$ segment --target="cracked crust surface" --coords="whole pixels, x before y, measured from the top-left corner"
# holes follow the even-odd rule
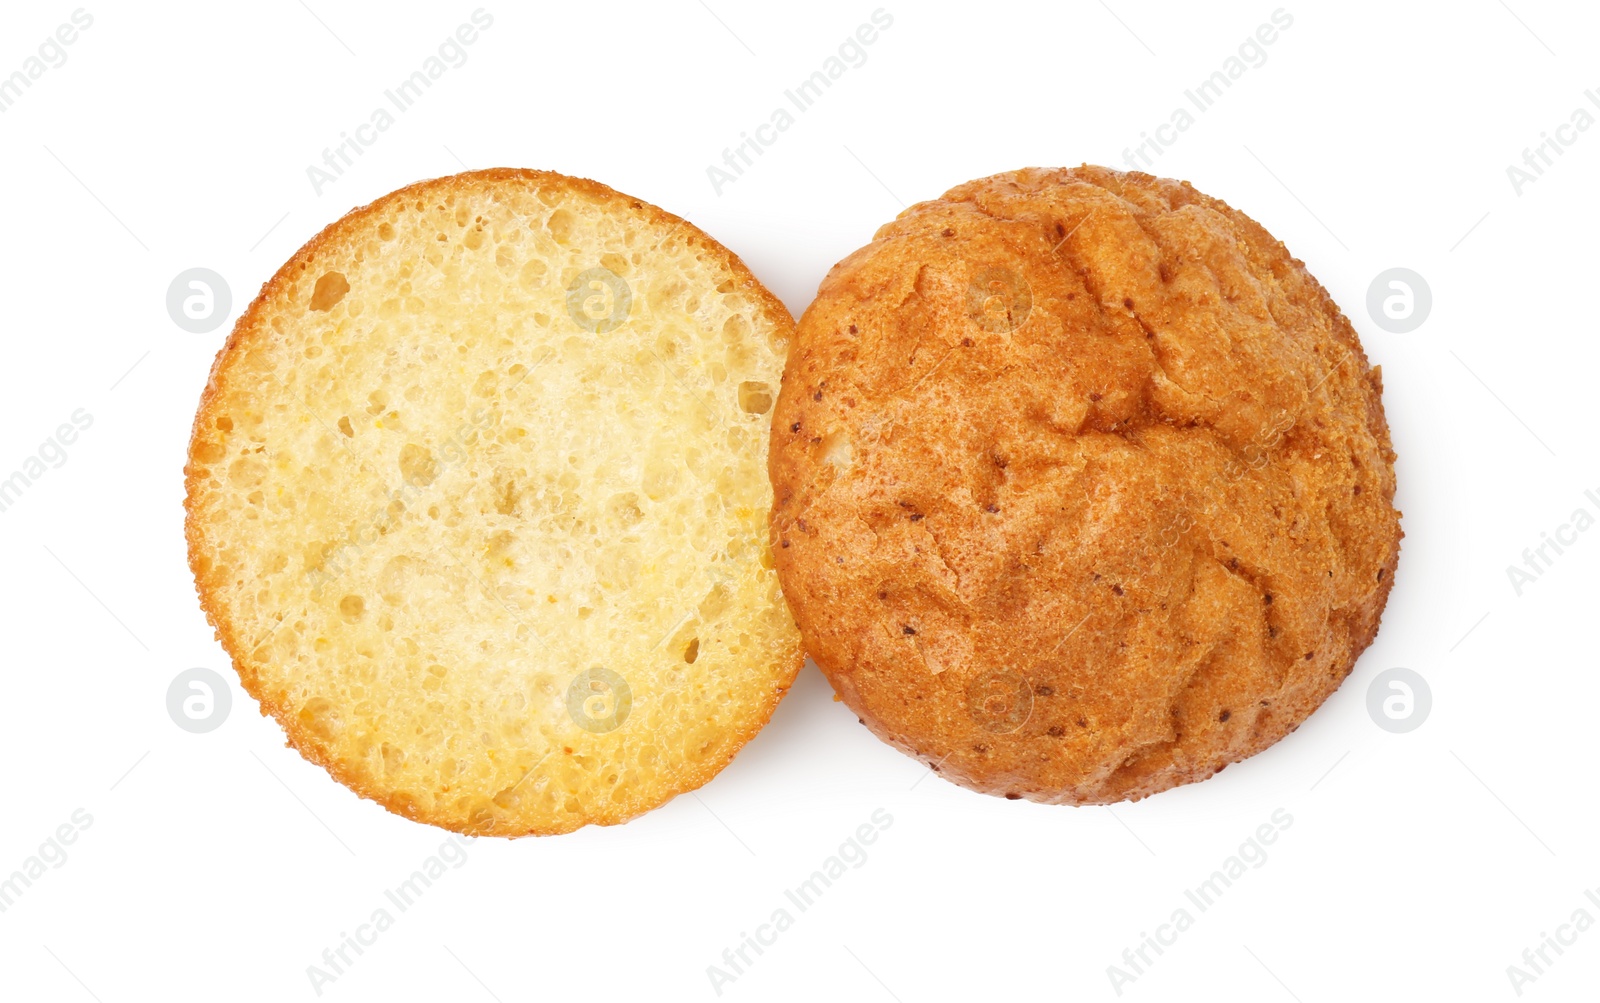
[[[1353,328],[1319,283],[1259,223],[1182,182],[1087,166],[1074,169],[1026,169],[970,182],[907,210],[829,272],[799,325],[774,416],[769,464],[775,495],[771,528],[780,579],[809,651],[847,705],[878,735],[958,783],[986,793],[1051,803],[1094,804],[1136,799],[1206,777],[1281,740],[1336,689],[1375,634],[1393,577],[1401,535],[1379,368],[1370,366]]]

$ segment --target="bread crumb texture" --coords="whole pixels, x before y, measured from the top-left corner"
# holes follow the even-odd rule
[[[781,580],[809,651],[844,700],[876,733],[956,782],[986,793],[1053,803],[1088,804],[1134,799],[1209,776],[1283,738],[1336,689],[1375,634],[1396,566],[1401,535],[1379,369],[1370,366],[1351,325],[1298,259],[1247,216],[1181,182],[1086,166],[1068,170],[1027,169],[970,182],[908,210],[830,272],[800,323],[772,423],[773,539]]]
[[[217,358],[193,430],[187,474],[189,555],[203,605],[248,691],[282,724],[291,745],[357,792],[402,815],[473,835],[547,834],[627,820],[709,780],[766,721],[801,665],[798,634],[781,596],[766,533],[772,491],[764,470],[770,417],[793,320],[732,253],[685,221],[593,182],[533,171],[493,170],[422,182],[352,212],[315,237],[261,290]]]

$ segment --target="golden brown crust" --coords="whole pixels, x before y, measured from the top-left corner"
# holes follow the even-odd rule
[[[799,325],[773,421],[769,466],[775,493],[772,533],[780,578],[808,649],[844,701],[875,733],[958,783],[986,793],[1068,804],[1115,803],[1202,779],[1279,741],[1328,697],[1373,638],[1395,572],[1401,534],[1380,378],[1346,318],[1299,261],[1252,219],[1184,183],[1087,166],[1068,170],[1025,169],[967,183],[907,210],[829,272]]]
[[[238,632],[222,599],[226,584],[221,571],[208,560],[213,545],[197,506],[207,474],[205,464],[195,462],[198,449],[220,444],[215,425],[230,368],[261,339],[273,337],[263,322],[264,314],[325,251],[367,220],[402,202],[446,196],[452,191],[495,184],[521,184],[582,194],[597,203],[614,205],[654,224],[680,232],[685,243],[715,258],[733,277],[733,288],[760,304],[760,310],[775,330],[788,332],[794,323],[785,305],[760,283],[738,256],[694,225],[647,202],[616,191],[596,181],[544,171],[498,167],[417,182],[354,209],[319,232],[272,276],[240,317],[214,362],[196,414],[185,472],[185,537],[200,604],[218,639],[231,658],[245,690],[284,728],[288,745],[356,793],[408,818],[473,835],[548,835],[571,831],[585,824],[617,825],[682,793],[701,787],[730,763],[735,753],[764,726],[803,665],[804,655],[797,644],[782,660],[766,700],[725,737],[726,755],[706,759],[677,773],[676,789],[649,803],[594,807],[584,818],[549,826],[510,831],[480,819],[475,821],[386,788],[368,773],[335,756],[297,716],[294,708],[264,687],[248,655],[247,639]]]

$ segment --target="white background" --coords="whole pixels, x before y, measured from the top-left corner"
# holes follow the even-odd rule
[[[874,740],[809,664],[769,727],[710,785],[624,826],[514,842],[483,840],[322,994],[326,1000],[718,999],[706,973],[877,809],[894,818],[868,854],[730,985],[722,998],[752,1000],[1117,999],[1107,972],[1280,807],[1294,819],[1269,852],[1122,995],[1147,1000],[1515,1000],[1506,968],[1570,917],[1600,881],[1594,785],[1598,531],[1585,534],[1518,597],[1505,571],[1600,490],[1594,432],[1597,127],[1518,195],[1505,171],[1600,88],[1596,9],[1550,0],[1294,3],[1292,27],[1155,164],[1259,219],[1329,288],[1383,368],[1407,537],[1381,634],[1340,691],[1293,736],[1213,780],[1112,809],[1048,807],[969,794]],[[529,166],[595,178],[688,218],[734,249],[799,315],[826,269],[906,205],[971,178],[1027,165],[1115,165],[1273,13],[1276,3],[885,4],[894,25],[743,177],[717,194],[705,171],[872,15],[874,1],[486,4],[494,25],[345,175],[317,195],[305,172],[424,61],[478,4],[271,2],[90,5],[93,24],[0,118],[6,191],[0,205],[0,477],[10,475],[79,407],[94,424],[0,519],[0,754],[8,787],[0,815],[0,878],[81,808],[93,818],[66,856],[0,915],[0,999],[315,1000],[307,971],[446,838],[359,799],[298,757],[240,689],[197,605],[184,554],[181,474],[193,409],[227,325],[205,335],[180,331],[165,311],[167,284],[186,267],[214,268],[233,288],[233,316],[299,244],[343,212],[406,183],[471,167]],[[217,732],[189,735],[167,717],[165,691],[177,672],[198,665],[224,672],[233,687],[233,714]],[[1377,672],[1412,667],[1432,684],[1433,715],[1409,735],[1380,731],[1365,708]],[[1394,265],[1425,276],[1435,304],[1417,331],[1387,334],[1366,313],[1367,285]],[[1522,990],[1529,1000],[1589,1000],[1600,977],[1600,928],[1593,929]],[[75,8],[69,3],[7,4],[0,16],[0,75],[18,68]]]

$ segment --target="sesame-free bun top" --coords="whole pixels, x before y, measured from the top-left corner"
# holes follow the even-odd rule
[[[876,734],[964,786],[1009,798],[1076,804],[1117,802],[1203,779],[1283,738],[1336,689],[1375,634],[1396,564],[1401,533],[1380,381],[1349,322],[1305,267],[1253,219],[1185,183],[1087,166],[1068,170],[1027,169],[973,181],[907,210],[829,272],[798,328],[772,425],[773,541],[783,588],[811,654],[843,700]]]
[[[351,788],[399,814],[469,834],[545,834],[625,821],[711,779],[767,720],[801,664],[797,631],[781,599],[766,534],[771,488],[764,471],[769,420],[793,320],[733,254],[689,223],[594,182],[530,170],[487,170],[418,183],[349,213],[309,242],[264,286],[217,357],[194,424],[187,474],[188,547],[203,606],[247,689],[283,727],[290,744]]]

